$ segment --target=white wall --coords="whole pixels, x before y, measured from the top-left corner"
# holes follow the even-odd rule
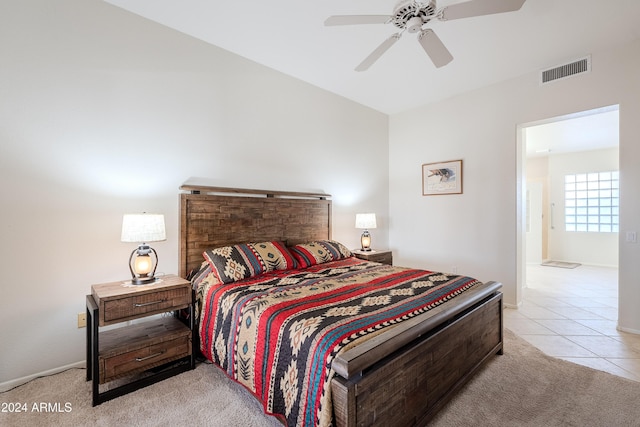
[[[554,228],[549,230],[549,258],[553,260],[614,267],[618,267],[618,247],[619,233],[611,233],[569,232],[565,231],[564,215],[565,207],[564,175],[583,173],[613,171],[618,170],[619,149],[615,148],[603,150],[595,150],[583,152],[553,155],[549,157],[550,193],[550,202],[555,204],[554,221]]]
[[[530,217],[531,213],[528,213],[525,207],[525,215],[532,224],[535,224],[536,229],[532,234],[527,231],[526,238],[526,259],[529,264],[535,259],[535,263],[540,263],[543,259],[548,259],[548,235],[550,226],[549,221],[549,187],[548,156],[540,157],[528,158],[525,163],[526,185],[527,191],[533,191],[530,195],[532,199],[530,203],[533,209],[538,210],[541,218],[536,219]],[[541,200],[533,200],[540,195],[536,193],[541,193]],[[535,207],[538,202],[541,206]],[[523,223],[527,220],[523,218]]]
[[[395,263],[450,271],[455,264],[459,271],[486,280],[497,280],[504,284],[505,303],[516,305],[519,301],[517,246],[518,238],[517,203],[521,202],[518,186],[521,180],[517,171],[519,147],[518,125],[610,105],[620,104],[621,235],[626,231],[640,229],[640,200],[636,189],[640,188],[639,145],[640,122],[640,39],[632,43],[592,54],[593,72],[544,86],[538,84],[538,73],[536,69],[527,75],[431,105],[392,116],[390,120],[390,241]],[[640,276],[640,245],[619,242],[620,328],[640,332],[640,288],[637,281]],[[464,191],[463,195],[421,196],[421,164],[461,158],[464,162]]]
[[[506,284],[515,279],[515,134],[517,121],[507,100],[491,96],[492,90],[487,89],[390,117],[390,242],[396,264],[448,272],[456,271],[484,280],[497,280]],[[421,164],[457,159],[463,159],[463,195],[422,196],[421,181]]]
[[[187,180],[224,186],[289,190],[321,190],[333,195],[333,237],[352,247],[358,246],[360,231],[354,228],[355,212],[376,212],[380,223],[373,237],[380,248],[388,246],[388,116],[291,78],[97,0],[5,0],[0,3],[0,263],[2,295],[0,299],[0,384],[84,360],[85,329],[76,329],[76,314],[83,312],[91,284],[127,278],[127,262],[132,245],[119,242],[122,214],[141,211],[165,213],[168,240],[154,245],[159,254],[159,272],[177,273],[178,251],[178,187]]]

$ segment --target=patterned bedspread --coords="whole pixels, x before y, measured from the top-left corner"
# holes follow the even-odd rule
[[[303,270],[278,271],[228,284],[222,284],[210,278],[203,280],[197,294],[201,297],[200,327],[201,350],[206,357],[219,366],[233,379],[242,384],[261,400],[266,413],[278,415],[290,426],[331,425],[330,381],[334,374],[331,368],[332,361],[339,352],[373,336],[385,328],[390,328],[446,301],[479,283],[473,278],[396,267],[363,261],[353,257],[314,266]]]

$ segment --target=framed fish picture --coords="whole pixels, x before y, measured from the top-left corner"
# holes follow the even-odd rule
[[[435,163],[422,164],[422,188],[424,196],[429,195],[462,194],[462,160],[455,160]]]

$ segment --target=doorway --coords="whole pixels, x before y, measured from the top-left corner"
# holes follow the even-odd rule
[[[576,220],[566,215],[576,212],[568,202],[565,207],[565,177],[568,171],[579,173],[618,171],[619,119],[618,105],[616,105],[525,124],[519,126],[517,169],[518,173],[517,258],[518,262],[517,283],[517,303],[521,303],[523,290],[527,285],[527,265],[540,265],[541,261],[553,259],[561,261],[613,267],[618,267],[617,251],[618,232],[616,215],[614,227],[610,232],[594,233],[573,230],[565,223]],[[597,256],[598,250],[589,250],[591,244],[595,248],[603,246],[611,249],[601,252],[607,255]],[[592,213],[596,211],[585,205],[585,212]],[[609,158],[604,164],[599,161]]]

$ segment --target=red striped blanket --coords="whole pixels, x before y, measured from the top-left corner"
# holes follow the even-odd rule
[[[203,354],[260,399],[266,412],[281,417],[290,426],[330,425],[332,409],[329,384],[333,375],[331,362],[339,352],[401,322],[428,310],[480,283],[472,278],[390,266],[349,258],[318,265],[302,270],[277,271],[225,285],[206,279],[198,294],[202,297],[200,313],[200,341]]]

